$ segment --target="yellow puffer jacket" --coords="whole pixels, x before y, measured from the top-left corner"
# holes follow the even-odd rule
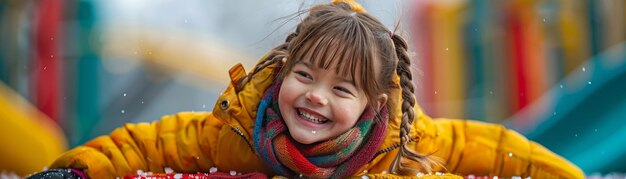
[[[83,169],[91,178],[113,178],[136,173],[136,170],[151,171],[155,173],[163,173],[166,166],[177,172],[205,172],[214,167],[227,172],[232,170],[243,173],[254,172],[262,172],[271,176],[275,174],[255,154],[251,146],[254,120],[258,104],[265,90],[273,81],[271,74],[276,65],[270,65],[253,76],[245,84],[239,85],[239,81],[247,74],[239,63],[230,70],[231,84],[220,96],[212,112],[185,112],[163,117],[160,121],[151,123],[127,124],[115,130],[108,136],[102,136],[69,151],[55,161],[51,168],[72,168]],[[446,162],[447,171],[439,170],[450,174],[485,176],[485,175],[506,177],[517,176],[537,178],[584,178],[580,169],[536,143],[528,140],[516,132],[506,129],[502,126],[467,120],[431,119],[416,106],[416,118],[411,135],[420,141],[407,144],[418,152],[438,156]],[[399,142],[400,89],[395,89],[390,95],[389,101],[392,111],[385,140],[378,150],[382,153],[359,171],[356,175],[367,175],[373,178],[388,176],[379,173],[386,173],[398,150],[382,152]]]

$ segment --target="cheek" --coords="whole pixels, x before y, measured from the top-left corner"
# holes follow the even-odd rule
[[[298,86],[293,83],[293,79],[287,77],[281,86],[278,98],[279,105],[282,111],[283,106],[292,106],[294,102],[297,97],[298,90]]]
[[[335,114],[340,118],[342,119],[342,122],[350,125],[354,125],[361,115],[363,113],[364,109],[361,104],[353,103],[345,103],[343,104],[337,105],[337,110],[335,110]]]

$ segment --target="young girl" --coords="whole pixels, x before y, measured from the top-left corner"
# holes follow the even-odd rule
[[[580,169],[536,143],[529,141],[517,133],[496,125],[464,120],[432,119],[425,115],[415,103],[406,41],[392,32],[353,1],[338,1],[311,8],[308,15],[286,39],[285,43],[278,46],[260,60],[259,64],[247,75],[240,64],[230,70],[231,83],[219,98],[212,113],[182,113],[164,117],[158,122],[126,125],[113,131],[109,136],[102,136],[65,153],[52,164],[51,168],[70,169],[54,171],[77,176],[84,174],[92,178],[113,178],[134,174],[138,170],[162,173],[168,168],[180,173],[208,172],[212,170],[235,171],[243,173],[260,172],[270,176],[279,175],[290,177],[337,178],[362,175],[373,177],[404,175],[413,176],[438,172],[462,175],[547,178],[584,178]]]

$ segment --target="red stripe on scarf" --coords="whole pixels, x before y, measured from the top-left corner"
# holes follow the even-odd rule
[[[336,152],[336,146],[333,146],[338,144],[339,148],[344,148],[350,145],[352,141],[358,137],[360,132],[362,132],[360,130],[356,130],[354,131],[350,131],[350,133],[343,138],[341,139],[336,139],[331,143],[323,143],[323,144],[308,148],[302,148],[301,150],[305,155],[312,156],[327,155]]]

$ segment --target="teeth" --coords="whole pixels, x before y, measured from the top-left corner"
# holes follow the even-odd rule
[[[299,111],[300,116],[301,116],[309,121],[311,121],[311,122],[320,124],[326,122],[327,120],[320,119],[311,114],[303,112],[304,111]]]

